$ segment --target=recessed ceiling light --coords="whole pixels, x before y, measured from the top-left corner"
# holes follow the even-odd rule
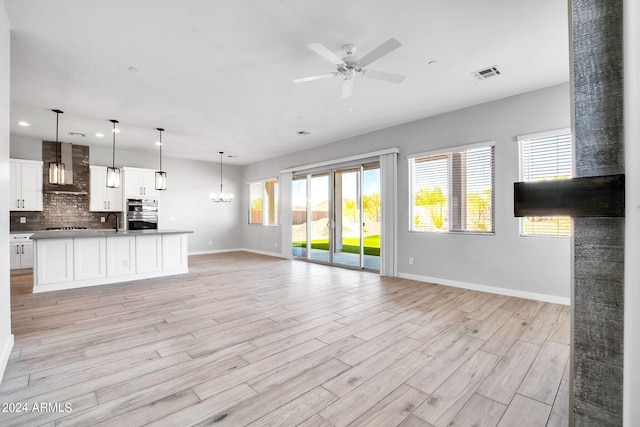
[[[19,121],[18,124],[19,126],[26,127],[30,126],[30,124],[28,122],[24,121]]]
[[[95,136],[99,138],[105,137],[104,136],[104,134],[102,133],[96,133]]]

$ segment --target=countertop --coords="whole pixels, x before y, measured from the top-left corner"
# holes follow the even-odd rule
[[[63,230],[37,231],[31,236],[31,240],[46,239],[84,238],[99,237],[134,236],[141,235],[184,234],[193,233],[193,231],[167,229],[155,230],[120,230],[117,232],[111,229],[89,229],[87,230]]]

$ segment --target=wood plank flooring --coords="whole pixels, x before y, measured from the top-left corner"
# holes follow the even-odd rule
[[[240,252],[190,257],[189,275],[38,294],[24,294],[25,276],[15,277],[18,290],[12,294],[12,326],[16,341],[0,390],[0,425],[5,426],[276,426],[564,426],[568,419],[569,307],[393,278],[383,278],[375,274]]]

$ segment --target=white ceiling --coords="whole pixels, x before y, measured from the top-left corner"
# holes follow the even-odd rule
[[[165,128],[163,154],[186,158],[219,161],[218,150],[236,156],[228,162],[245,164],[379,129],[568,81],[569,77],[567,0],[232,0],[5,0],[11,27],[11,133],[48,140],[55,139],[55,114],[49,110],[59,108],[66,113],[60,116],[60,141],[111,147],[111,118],[120,120],[117,148],[145,152],[156,152],[157,127]],[[334,66],[306,46],[317,41],[342,58],[342,45],[356,44],[358,57],[364,55],[393,36],[403,45],[368,68],[406,75],[401,85],[368,79],[356,79],[352,101],[341,98],[341,81],[339,77],[297,84],[291,79],[336,71]],[[497,64],[502,75],[479,82],[470,73]],[[29,128],[16,125],[19,120],[29,121]],[[86,137],[68,135],[68,131],[86,133]],[[312,135],[297,135],[304,130]],[[106,134],[98,139],[95,132]]]

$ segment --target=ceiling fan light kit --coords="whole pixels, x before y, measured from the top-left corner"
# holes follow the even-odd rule
[[[367,66],[390,53],[401,46],[400,42],[393,37],[361,58],[357,58],[353,55],[357,49],[353,44],[347,44],[342,47],[346,57],[340,58],[320,43],[313,43],[308,45],[308,48],[312,50],[333,64],[337,66],[336,72],[299,78],[292,80],[296,83],[301,83],[333,77],[343,76],[342,95],[343,98],[351,98],[353,91],[353,82],[357,75],[367,78],[398,84],[402,82],[405,78],[404,76],[397,74],[373,70],[367,70]]]

